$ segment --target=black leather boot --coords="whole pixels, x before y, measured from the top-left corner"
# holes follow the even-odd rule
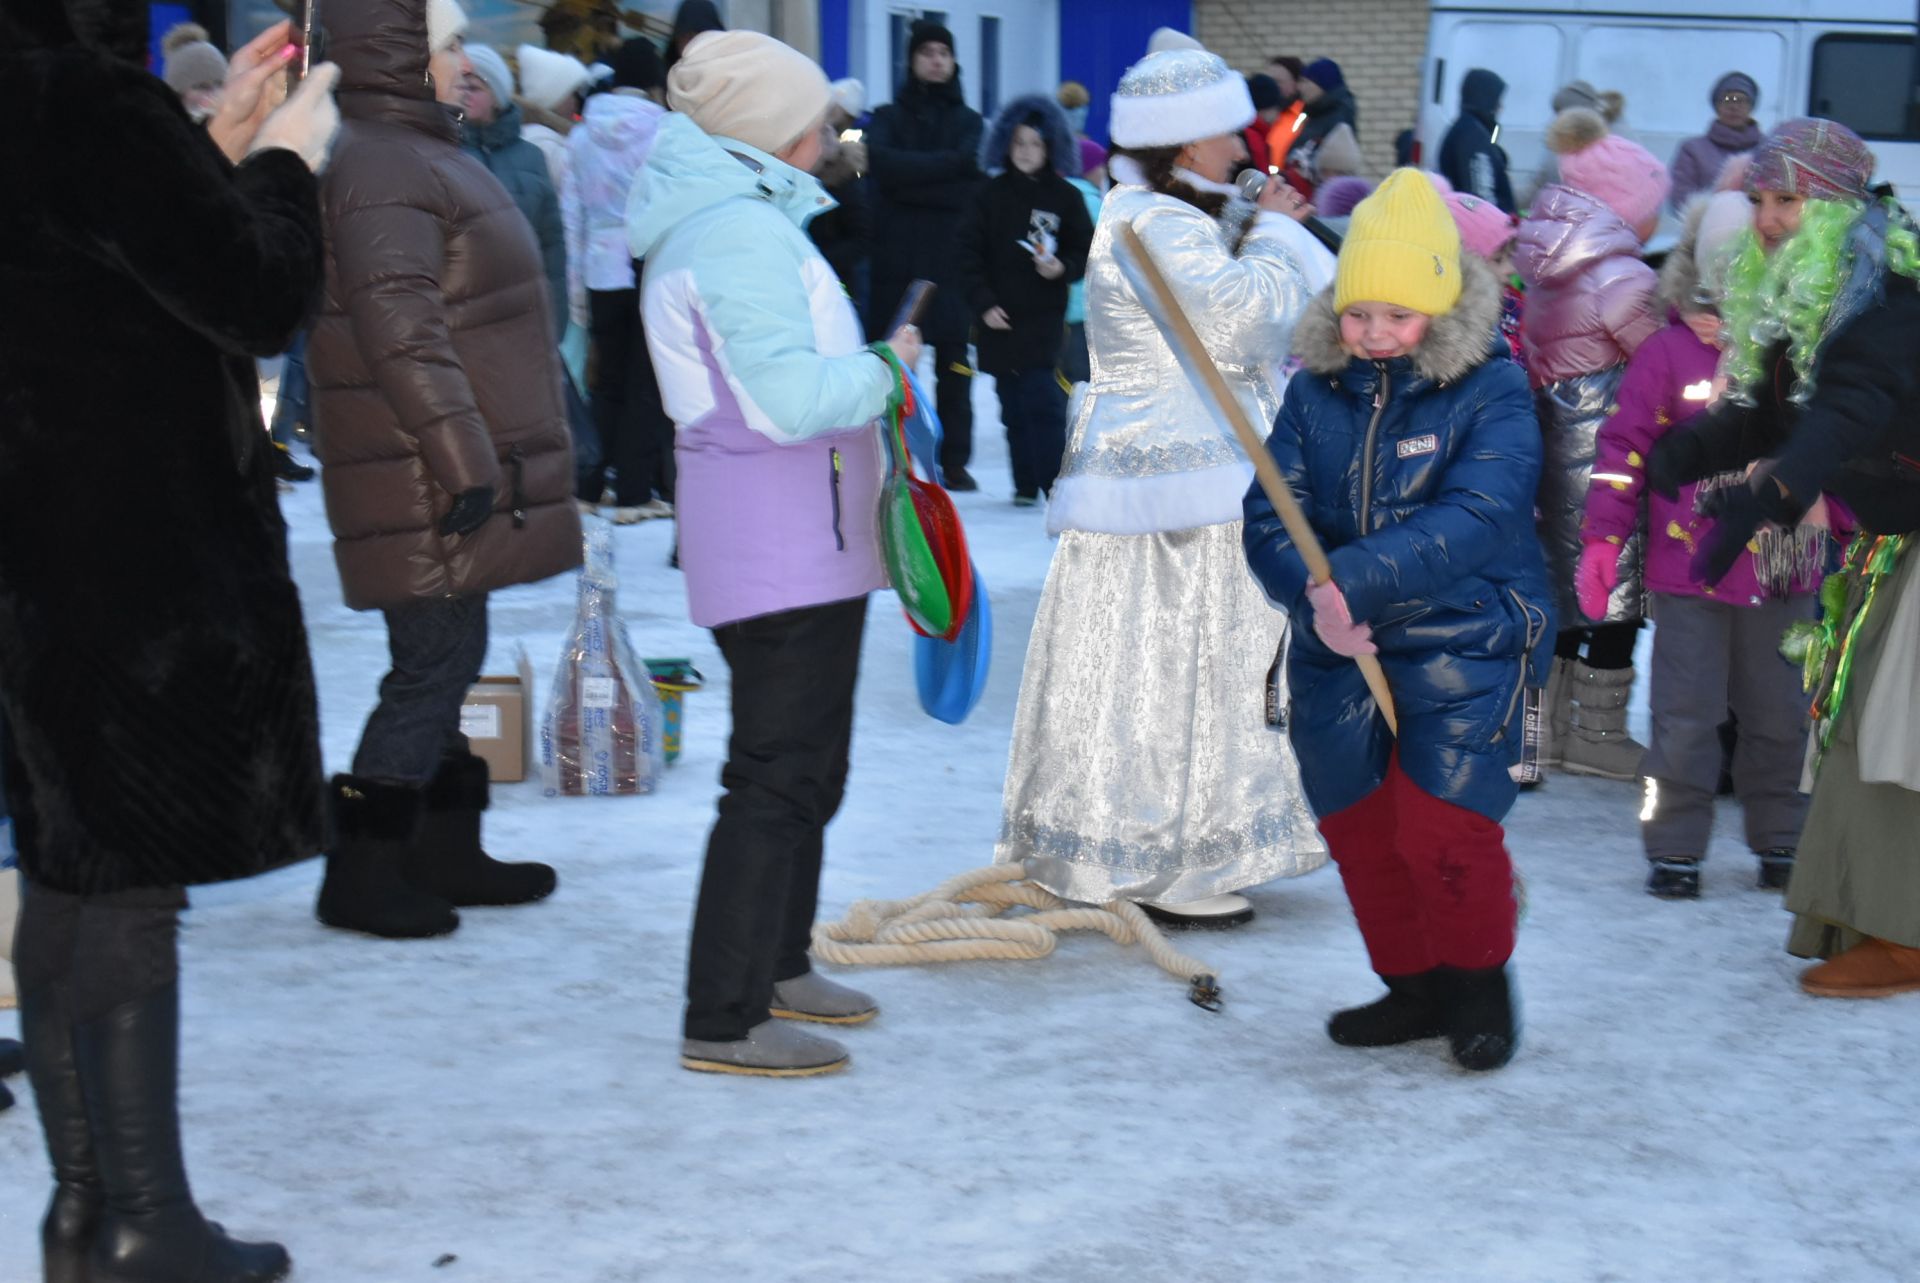
[[[20,992],[20,1017],[28,1055],[27,1071],[36,1097],[55,1182],[54,1193],[41,1227],[44,1283],[89,1283],[88,1257],[104,1202],[95,1160],[86,1104],[75,1063],[69,986],[63,983],[35,985]]]
[[[1454,1062],[1467,1070],[1484,1071],[1504,1067],[1518,1050],[1520,1023],[1507,967],[1485,969],[1439,968],[1439,980],[1447,1017],[1447,1031]]]
[[[485,760],[469,753],[449,754],[425,791],[425,808],[418,836],[409,849],[405,867],[407,882],[458,907],[519,905],[547,898],[556,888],[557,876],[553,867],[537,862],[510,863],[494,859],[485,853],[481,838],[482,815],[489,805],[489,772]]]
[[[238,1242],[207,1222],[193,1202],[183,1163],[177,1108],[179,1017],[177,984],[169,984],[73,1028],[73,1049],[104,1200],[88,1258],[90,1283],[275,1283],[291,1272],[290,1258],[279,1244]]]
[[[1371,1004],[1335,1013],[1328,1021],[1328,1033],[1333,1041],[1344,1046],[1367,1047],[1391,1046],[1444,1035],[1446,1031],[1446,1017],[1437,990],[1434,971],[1402,976],[1381,976],[1389,992]]]
[[[316,910],[317,919],[327,926],[387,938],[426,938],[448,934],[459,927],[459,916],[445,899],[411,884],[406,868],[409,850],[421,831],[421,789],[341,775],[333,777],[329,795],[333,836]]]

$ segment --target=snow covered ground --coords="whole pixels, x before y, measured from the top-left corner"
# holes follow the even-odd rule
[[[1259,919],[1243,931],[1181,941],[1222,972],[1229,1005],[1208,1015],[1143,958],[1098,936],[1073,936],[1048,961],[861,972],[886,1009],[878,1023],[848,1033],[854,1068],[828,1080],[773,1082],[690,1075],[676,1066],[685,933],[727,729],[727,674],[708,636],[687,623],[664,523],[620,531],[621,607],[643,655],[692,655],[712,682],[689,706],[687,754],[654,797],[546,800],[536,782],[500,788],[488,831],[496,853],[536,855],[560,866],[561,892],[539,907],[466,913],[461,931],[437,943],[386,944],[324,931],[310,916],[318,864],[198,894],[184,934],[187,1022],[183,1115],[200,1201],[236,1232],[283,1238],[305,1283],[623,1283],[634,1280],[1891,1280],[1920,1271],[1913,1049],[1920,1044],[1920,999],[1825,1004],[1798,994],[1779,899],[1758,891],[1729,806],[1698,904],[1667,904],[1644,897],[1632,786],[1560,778],[1519,805],[1509,833],[1532,896],[1516,965],[1528,1017],[1522,1054],[1504,1073],[1467,1078],[1434,1042],[1376,1053],[1335,1048],[1321,1032],[1325,1013],[1376,992],[1334,872],[1256,890]],[[873,602],[848,805],[831,833],[822,911],[914,893],[990,860],[1020,663],[1050,550],[1040,510],[1014,510],[990,398],[983,397],[977,472],[987,492],[958,499],[996,611],[995,680],[970,724],[949,729],[920,714],[911,683],[908,630],[887,598]],[[328,763],[346,764],[385,662],[381,622],[342,608],[316,485],[286,497],[320,679]],[[37,1278],[34,1228],[47,1190],[37,1123],[29,1106],[0,1115],[0,1281]],[[511,646],[527,645],[546,684],[574,605],[565,579],[495,598],[493,672],[510,671]]]

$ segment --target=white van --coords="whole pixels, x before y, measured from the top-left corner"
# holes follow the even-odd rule
[[[1755,118],[1763,128],[1796,116],[1822,116],[1847,124],[1869,142],[1879,162],[1879,177],[1894,184],[1909,205],[1920,202],[1920,82],[1916,75],[1915,0],[1674,0],[1670,7],[1641,0],[1567,0],[1544,4],[1507,0],[1433,0],[1416,139],[1429,166],[1458,111],[1460,82],[1473,67],[1490,68],[1507,82],[1498,141],[1508,151],[1513,189],[1522,198],[1534,189],[1545,150],[1543,140],[1555,91],[1575,79],[1625,95],[1625,115],[1615,127],[1669,162],[1682,140],[1703,133],[1713,119],[1710,91],[1721,75],[1737,69],[1753,77],[1761,91]]]

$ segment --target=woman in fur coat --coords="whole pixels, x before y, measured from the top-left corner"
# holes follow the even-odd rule
[[[1150,288],[1119,235],[1129,225],[1150,251],[1250,418],[1270,421],[1279,400],[1265,363],[1278,358],[1313,293],[1330,278],[1331,261],[1299,223],[1281,213],[1299,202],[1286,184],[1269,185],[1259,210],[1225,196],[1240,131],[1255,115],[1244,80],[1203,49],[1154,53],[1126,73],[1113,100],[1116,187],[1104,205],[1088,261],[1087,300],[1092,379],[1070,414],[1068,452],[1049,505],[1049,529],[1061,534],[1029,644],[1009,763],[997,860],[1024,863],[1032,878],[1068,900],[1140,900],[1152,914],[1181,924],[1231,925],[1253,917],[1242,889],[1319,868],[1325,859],[1286,739],[1266,722],[1268,678],[1286,634],[1286,618],[1270,609],[1240,556],[1240,502],[1253,471],[1232,431],[1170,339]]]
[[[253,359],[284,351],[318,295],[323,248],[315,176],[335,127],[331,67],[321,67],[273,114],[287,62],[287,24],[278,24],[237,54],[219,110],[203,129],[144,64],[145,3],[0,0],[0,109],[38,125],[9,132],[0,150],[11,184],[0,222],[0,654],[0,706],[9,729],[5,777],[26,888],[15,956],[22,1029],[56,1185],[41,1234],[47,1280],[266,1280],[284,1277],[289,1258],[277,1244],[233,1241],[196,1210],[184,1172],[176,1104],[179,1039],[177,925],[188,885],[246,877],[314,854],[321,836],[321,776],[313,679],[259,403]],[[83,476],[93,503],[77,514],[70,496]]]

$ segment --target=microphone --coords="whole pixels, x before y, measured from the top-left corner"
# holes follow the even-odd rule
[[[1248,201],[1256,204],[1272,179],[1269,175],[1253,168],[1242,170],[1235,182],[1241,195]],[[1331,252],[1338,255],[1344,239],[1316,217],[1309,217],[1300,221],[1303,227]]]

